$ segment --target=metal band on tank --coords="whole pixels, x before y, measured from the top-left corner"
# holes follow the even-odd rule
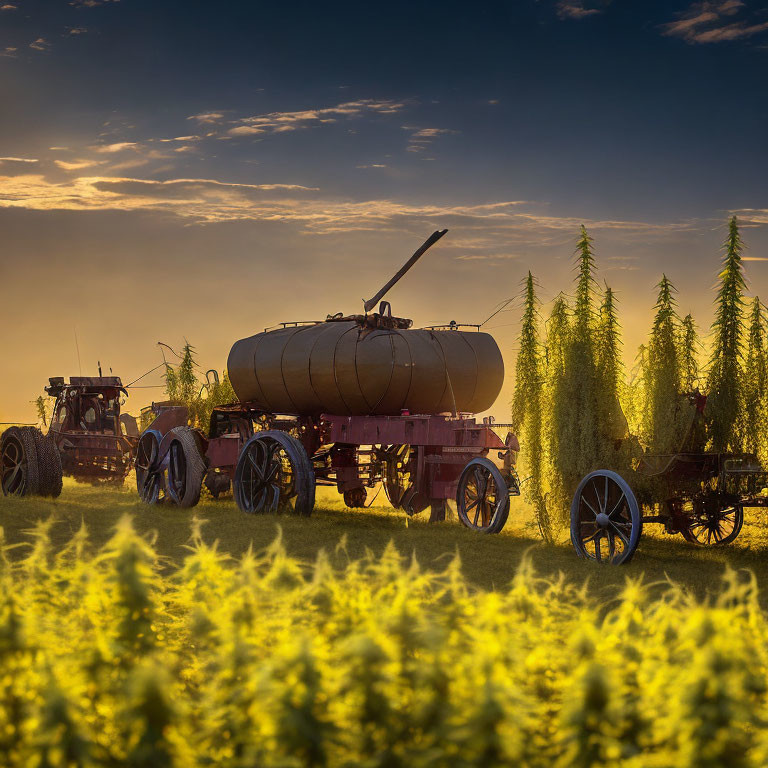
[[[409,366],[409,370],[410,374],[409,379],[409,384],[403,402],[401,406],[408,402],[409,397],[413,383],[413,374],[414,366],[413,357],[410,345],[406,336],[402,332],[398,332],[398,334],[404,341],[408,350],[409,357],[410,361]]]
[[[357,388],[369,412],[372,410],[369,402],[361,386],[358,368],[358,350],[361,342],[360,335],[360,331],[358,331],[358,337],[355,346],[354,362],[355,378],[357,382]]]
[[[373,408],[371,409],[372,413],[375,413],[389,392],[394,377],[395,359],[395,355],[394,344],[392,339],[393,333],[389,332],[387,335],[391,353],[390,363],[391,361],[390,369],[390,373],[387,385],[383,393]]]
[[[476,350],[472,344],[467,340],[466,335],[462,334],[462,339],[472,352],[475,359],[475,368],[476,372],[473,390],[470,403],[474,403],[480,376],[480,365]]]
[[[339,382],[337,364],[337,354],[339,346],[344,338],[351,332],[355,332],[359,334],[359,328],[353,327],[341,334],[338,338],[334,348],[333,365],[333,369],[334,379],[338,393],[349,414],[353,414],[357,411],[350,406],[348,401],[345,397]],[[354,370],[355,381],[357,381],[358,391],[364,403],[368,404],[365,398],[359,390],[359,381],[357,377],[356,362],[356,348],[357,342],[355,342],[355,355],[352,361],[352,366]]]
[[[323,403],[323,399],[318,394],[315,388],[315,384],[312,378],[312,367],[311,363],[314,351],[321,337],[326,329],[324,329],[319,333],[318,333],[311,347],[307,363],[308,365],[308,375],[311,388],[318,402]],[[328,328],[332,324],[327,324]]]
[[[444,387],[443,392],[440,397],[438,404],[442,403],[446,390],[450,388],[451,397],[453,405],[453,415],[457,416],[457,411],[454,391],[451,383],[447,360],[445,351],[439,339],[438,339],[433,331],[429,330],[428,332],[431,339],[435,342],[441,353],[445,375],[446,383]]]
[[[260,344],[264,337],[264,334],[258,334],[258,339],[254,346],[251,357],[251,366],[253,370],[255,383],[261,395],[261,400],[267,408],[270,408],[270,404],[267,400],[263,388],[259,379],[256,363],[256,355]]]
[[[286,383],[283,368],[283,362],[286,350],[291,341],[302,332],[315,327],[316,326],[306,326],[302,327],[298,327],[295,332],[290,335],[283,345],[280,357],[280,374],[284,389],[289,400],[293,407],[294,412],[300,413],[301,409],[296,404],[292,397],[289,389]]]

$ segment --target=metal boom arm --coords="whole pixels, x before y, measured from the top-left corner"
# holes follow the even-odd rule
[[[447,230],[447,229],[435,231],[411,257],[397,273],[370,299],[364,303],[364,308],[366,313],[370,311],[377,303],[404,275],[427,250],[446,234]]]

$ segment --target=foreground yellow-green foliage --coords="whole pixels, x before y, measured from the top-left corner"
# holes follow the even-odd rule
[[[62,550],[51,549],[46,523],[31,532],[33,544],[23,558],[3,556],[0,583],[0,755],[7,766],[494,766],[758,766],[768,759],[766,668],[768,661],[768,621],[758,605],[756,583],[746,574],[727,573],[720,598],[708,605],[697,603],[673,586],[629,583],[614,602],[606,606],[563,580],[540,580],[525,563],[506,591],[469,591],[456,558],[440,574],[428,573],[390,547],[378,558],[371,555],[335,571],[322,553],[310,567],[287,557],[278,539],[268,550],[233,560],[204,542],[196,519],[185,563],[180,568],[161,560],[125,517],[107,546],[94,551],[83,527]]]

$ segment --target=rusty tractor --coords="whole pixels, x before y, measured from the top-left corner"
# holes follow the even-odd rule
[[[122,483],[132,466],[139,435],[136,420],[128,414],[120,414],[121,396],[128,395],[118,376],[72,377],[67,385],[63,377],[52,377],[44,390],[55,400],[51,422],[47,436],[34,426],[12,427],[4,432],[0,441],[0,455],[2,459],[2,488],[4,495],[31,495],[58,496],[62,488],[62,476],[67,475],[83,481]]]

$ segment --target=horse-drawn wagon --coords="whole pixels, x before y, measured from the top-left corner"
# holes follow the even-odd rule
[[[741,531],[745,507],[768,507],[768,497],[764,492],[768,475],[754,454],[704,451],[702,447],[706,439],[705,396],[696,391],[680,398],[681,406],[690,409],[691,420],[679,452],[667,454],[638,453],[631,461],[622,446],[617,444],[616,465],[613,469],[599,469],[588,474],[582,479],[573,497],[570,513],[572,543],[579,556],[616,565],[629,562],[638,545],[644,524],[654,523],[663,524],[667,533],[680,534],[689,542],[704,546],[721,546],[733,542]]]

